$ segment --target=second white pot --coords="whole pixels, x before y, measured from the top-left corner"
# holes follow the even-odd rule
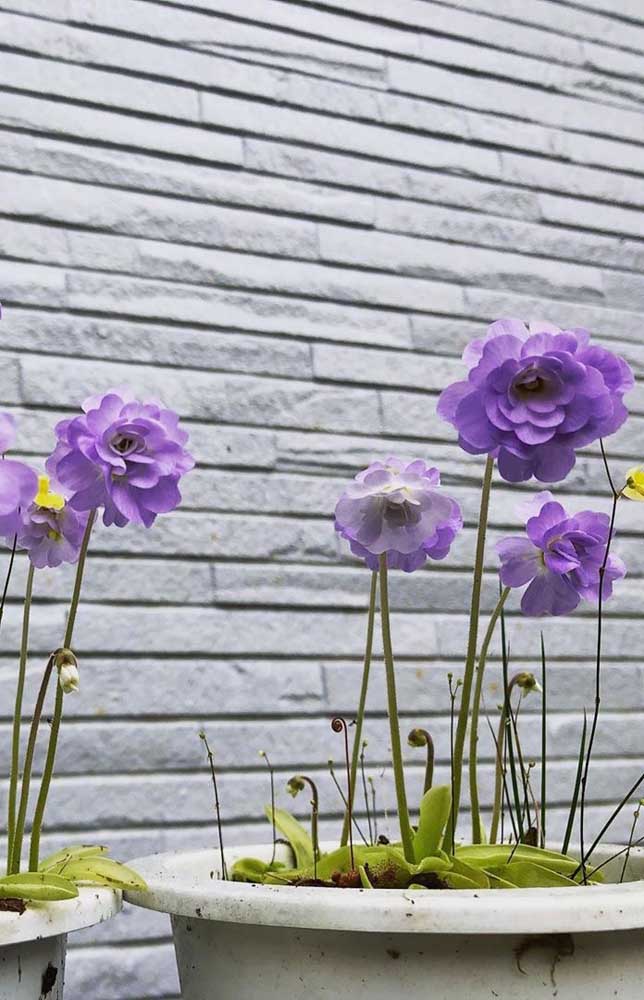
[[[600,1000],[641,1000],[644,970],[644,851],[633,851],[625,883],[590,887],[494,891],[442,890],[408,891],[248,885],[218,879],[218,853],[211,850],[152,856],[132,863],[149,884],[147,892],[126,894],[131,902],[171,914],[183,1000],[328,1000],[339,996],[353,1000],[388,1000],[399,995],[408,1000],[546,1000],[586,1000],[590,994]],[[262,845],[226,851],[228,865],[244,855],[270,859],[272,846]],[[619,881],[622,859],[605,867],[606,880]],[[592,859],[598,864],[620,849],[605,845]],[[290,862],[286,848],[282,849],[282,859]]]
[[[79,889],[79,896],[72,900],[28,904],[23,914],[0,910],[0,1000],[63,1000],[66,948],[68,933],[99,923],[116,915],[122,907],[121,893],[107,888],[85,887]]]

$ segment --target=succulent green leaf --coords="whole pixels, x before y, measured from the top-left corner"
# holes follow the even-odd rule
[[[41,860],[38,871],[52,871],[59,874],[62,872],[66,864],[77,859],[103,855],[109,852],[109,847],[98,845],[80,845],[69,847],[58,851]]]
[[[66,865],[64,871],[67,878],[77,883],[85,883],[108,886],[115,889],[142,891],[147,888],[146,883],[134,870],[116,861],[101,855],[92,855],[85,857],[77,858]]]
[[[415,862],[420,862],[424,857],[435,856],[441,844],[444,831],[449,818],[451,806],[451,790],[449,786],[444,785],[432,787],[424,794],[420,806],[420,813],[418,827],[413,840]]]
[[[71,880],[52,873],[36,872],[26,872],[0,878],[0,898],[18,898],[27,901],[56,901],[74,898],[78,896],[78,889]]]
[[[479,888],[476,882],[456,872],[446,872],[442,877],[449,887],[451,889],[464,889],[475,890]]]
[[[365,869],[364,865],[359,865],[358,870],[362,887],[366,889],[373,889],[373,886],[370,881]]]
[[[471,865],[482,868],[497,868],[508,863],[529,862],[546,868],[560,874],[570,875],[579,868],[579,861],[569,856],[537,847],[520,844],[521,845],[467,845],[457,847],[455,856]]]
[[[275,826],[288,841],[295,855],[297,869],[302,869],[313,865],[314,856],[312,840],[306,829],[286,810],[276,808],[273,813],[270,804],[265,810],[269,821],[274,820]]]
[[[519,888],[569,887],[575,885],[574,881],[568,877],[552,869],[527,861],[514,861],[492,870],[491,874],[495,874],[499,877]]]

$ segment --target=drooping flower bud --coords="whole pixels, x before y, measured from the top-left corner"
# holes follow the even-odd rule
[[[540,693],[542,692],[542,688],[535,675],[529,672],[521,672],[515,676],[517,687],[518,685],[526,696],[532,692]]]
[[[54,661],[56,669],[58,670],[59,684],[65,695],[79,690],[80,684],[80,679],[77,660],[73,652],[70,649],[62,648],[56,652]]]

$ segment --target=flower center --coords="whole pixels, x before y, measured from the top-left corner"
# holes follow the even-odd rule
[[[530,366],[518,374],[514,380],[513,384],[513,388],[517,396],[521,399],[527,399],[542,393],[548,386],[548,381],[539,370],[532,366]]]
[[[136,438],[130,435],[117,433],[112,439],[110,443],[111,448],[120,456],[124,456],[132,453],[137,447],[139,442]]]
[[[39,507],[54,510],[59,510],[63,509],[65,502],[64,497],[51,491],[50,488],[50,478],[46,475],[42,475],[38,477],[38,491],[34,499],[34,504]]]

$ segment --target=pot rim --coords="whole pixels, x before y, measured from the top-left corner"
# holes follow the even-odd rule
[[[135,905],[183,917],[242,924],[383,933],[466,934],[533,934],[613,931],[644,928],[644,848],[632,848],[630,864],[641,880],[593,886],[500,890],[374,890],[257,885],[215,879],[219,863],[218,849],[168,852],[153,855],[130,862],[147,882],[147,892],[125,892],[125,898]],[[272,843],[226,849],[225,854],[228,864],[246,856],[271,858]],[[599,864],[624,847],[608,844],[597,847],[592,860]],[[289,860],[285,851],[281,859]]]
[[[0,947],[66,934],[100,923],[118,914],[122,908],[122,892],[107,887],[91,886],[80,886],[78,897],[69,900],[53,901],[29,902],[22,914],[6,911],[0,911]]]

